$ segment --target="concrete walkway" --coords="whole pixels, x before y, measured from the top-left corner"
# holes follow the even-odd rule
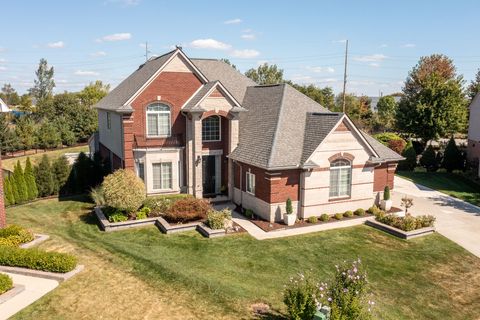
[[[454,198],[445,194],[414,183],[401,177],[395,176],[395,186],[392,198],[395,206],[400,207],[401,203],[401,199],[405,194],[414,199],[413,206],[410,210],[414,215],[418,215],[427,214],[435,216],[437,220],[435,226],[438,232],[458,244],[478,257],[480,257],[480,208],[464,201]]]
[[[9,273],[6,273],[13,279],[13,283],[23,285],[26,289],[8,300],[0,304],[0,320],[7,319],[22,309],[36,301],[44,295],[58,286],[58,281],[52,280]]]

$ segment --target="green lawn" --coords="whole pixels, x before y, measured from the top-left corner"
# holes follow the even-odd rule
[[[169,235],[162,234],[154,227],[105,233],[100,232],[90,211],[92,205],[78,201],[43,200],[35,203],[7,209],[8,222],[20,224],[51,236],[41,247],[50,250],[73,252],[86,267],[84,271],[15,316],[14,319],[236,319],[252,317],[248,307],[255,302],[270,303],[274,311],[283,312],[282,289],[289,277],[297,272],[311,269],[323,280],[332,274],[335,264],[345,259],[350,260],[360,257],[367,270],[377,307],[376,316],[380,319],[478,319],[480,307],[480,260],[452,242],[437,234],[409,241],[403,241],[366,226],[361,226],[280,239],[258,241],[245,234],[215,239],[205,239],[195,232]]]
[[[455,173],[439,172],[412,172],[400,171],[396,174],[414,182],[439,191],[449,195],[463,200],[476,205],[480,205],[480,184],[477,183],[467,178]]]
[[[89,149],[88,145],[80,146],[64,148],[45,152],[41,152],[36,154],[31,154],[27,156],[24,156],[13,158],[2,160],[2,167],[13,171],[14,167],[19,159],[20,163],[24,169],[27,157],[30,157],[33,166],[40,161],[42,156],[45,154],[52,160],[66,153],[87,152]]]

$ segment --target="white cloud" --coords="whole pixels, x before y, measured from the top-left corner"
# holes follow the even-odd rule
[[[6,50],[6,48],[2,47],[0,47],[0,52],[5,52]]]
[[[74,72],[75,75],[82,76],[98,76],[99,74],[98,72],[92,71],[82,70],[78,70]]]
[[[91,56],[96,57],[100,57],[105,56],[108,54],[104,51],[98,51],[96,52],[91,54]]]
[[[68,80],[64,79],[58,79],[54,81],[59,84],[64,84],[68,83]]]
[[[4,71],[8,69],[7,68],[3,66],[0,66],[0,71]]]
[[[378,63],[373,62],[369,64],[369,66],[374,67],[380,67],[380,64]]]
[[[119,4],[124,7],[137,6],[142,1],[138,0],[108,0],[104,3],[107,4]]]
[[[385,48],[389,46],[386,44],[382,44],[378,47],[383,48]]]
[[[345,39],[342,39],[338,40],[333,40],[332,43],[346,43],[347,40]]]
[[[224,43],[214,39],[209,38],[207,39],[199,39],[195,40],[190,43],[190,46],[197,49],[208,49],[223,50],[227,50],[231,48],[231,45]]]
[[[0,58],[0,63],[5,63],[6,61],[6,59],[2,58]]]
[[[245,49],[241,50],[234,50],[229,54],[233,57],[246,59],[251,58],[257,57],[261,53],[256,50],[252,49]]]
[[[318,73],[334,73],[335,71],[336,70],[332,67],[310,67],[311,66],[307,67],[307,69],[313,72]]]
[[[242,37],[241,38],[245,40],[254,40],[256,38],[255,34],[244,34],[240,36]]]
[[[233,19],[224,21],[224,24],[238,24],[242,22],[242,20],[238,18]]]
[[[132,38],[132,37],[131,33],[114,33],[116,34],[107,35],[103,37],[96,40],[97,42],[101,42],[105,41],[108,42],[119,41],[128,40]]]
[[[408,48],[412,48],[416,47],[416,45],[412,43],[409,43],[405,44],[401,47]]]
[[[353,60],[361,62],[377,62],[382,61],[388,57],[382,54],[372,54],[374,55],[357,56],[353,58]]]
[[[63,48],[65,47],[65,43],[63,41],[59,41],[57,42],[52,42],[47,44],[47,47],[52,48]]]

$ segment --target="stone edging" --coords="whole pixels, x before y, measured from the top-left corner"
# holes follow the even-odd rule
[[[23,285],[18,284],[14,284],[14,287],[6,292],[0,295],[0,304],[1,304],[11,299],[25,290],[25,286]]]
[[[400,229],[396,228],[374,220],[366,220],[365,224],[393,235],[400,238],[408,240],[414,238],[424,236],[435,232],[435,227],[427,227],[414,230],[410,231],[404,231]]]
[[[149,218],[138,220],[130,220],[122,222],[116,222],[112,223],[108,221],[101,209],[101,208],[97,206],[93,209],[100,223],[102,229],[107,232],[137,227],[148,225],[152,225],[156,223],[157,218]]]
[[[19,247],[24,249],[33,247],[49,239],[49,235],[41,234],[34,234],[34,240],[31,241],[26,243],[21,244]]]
[[[184,224],[171,224],[167,222],[164,218],[160,217],[156,217],[155,220],[155,224],[159,229],[162,232],[167,234],[180,232],[185,231],[196,230],[197,226],[201,224],[201,222],[195,222]]]
[[[0,271],[10,273],[18,274],[28,276],[43,278],[57,281],[62,282],[69,279],[80,272],[84,269],[84,265],[78,265],[76,268],[69,272],[65,273],[61,273],[49,272],[31,269],[16,267],[0,266]]]
[[[203,235],[204,236],[209,238],[220,237],[227,235],[225,229],[213,229],[209,228],[206,224],[202,223],[201,223],[197,225],[197,231]]]

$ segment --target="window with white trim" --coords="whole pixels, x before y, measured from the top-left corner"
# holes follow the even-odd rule
[[[347,197],[351,196],[351,183],[352,169],[350,161],[343,159],[339,159],[331,162],[330,167],[330,190],[329,194],[330,198]]]
[[[107,112],[106,115],[107,125],[107,129],[111,129],[111,116],[110,112]]]
[[[171,114],[170,107],[164,104],[160,103],[155,103],[148,106],[146,111],[147,125],[147,136],[151,137],[155,137],[170,136],[171,128]]]
[[[165,162],[161,163],[152,163],[153,179],[153,189],[172,189],[172,163],[170,162]]]
[[[253,174],[250,172],[246,172],[246,192],[250,193],[254,195],[255,195],[255,174]]]
[[[211,116],[202,120],[202,141],[220,141],[221,139],[221,128],[220,130],[221,121],[219,116]]]

